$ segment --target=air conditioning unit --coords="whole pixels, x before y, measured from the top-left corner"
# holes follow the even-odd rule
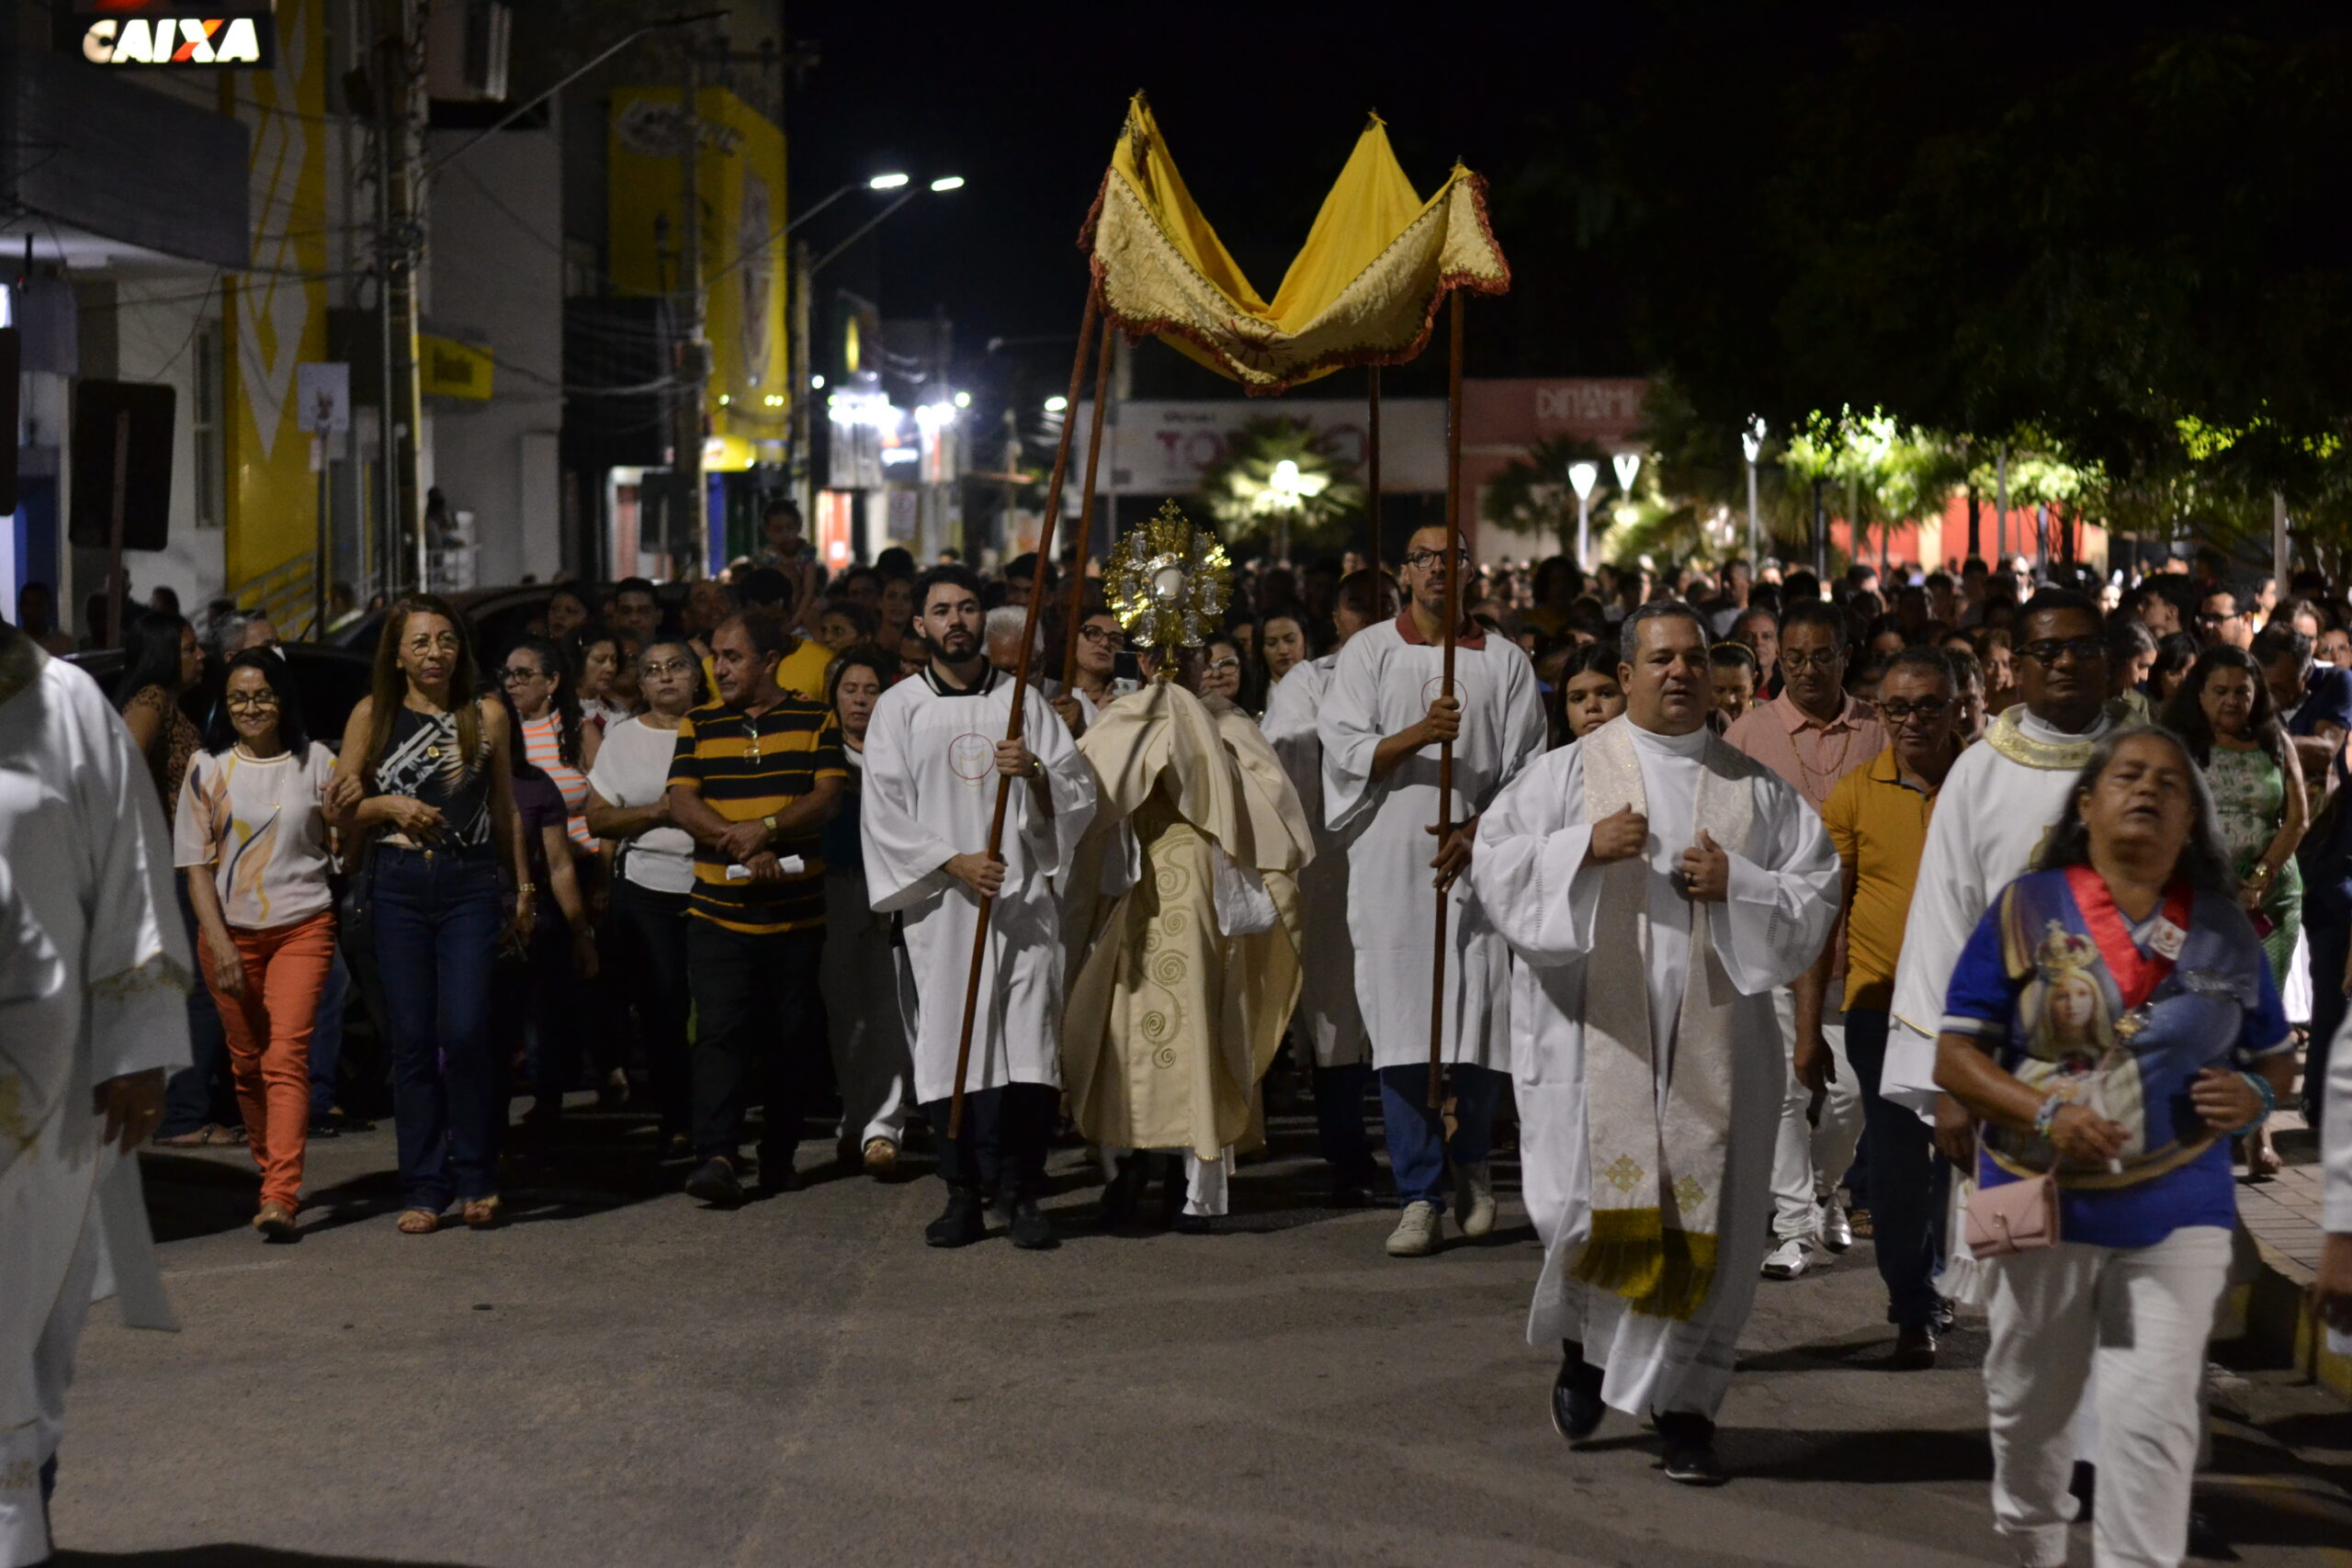
[[[499,102],[507,98],[512,10],[503,0],[439,0],[431,6],[426,40],[426,80],[428,96],[435,100]]]

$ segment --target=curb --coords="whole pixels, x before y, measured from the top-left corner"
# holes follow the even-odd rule
[[[2246,1290],[2244,1316],[2246,1341],[2275,1363],[2290,1365],[2346,1401],[2352,1401],[2352,1358],[2328,1350],[2324,1331],[2311,1312],[2312,1271],[2259,1237],[2251,1238],[2259,1256],[2260,1269]]]

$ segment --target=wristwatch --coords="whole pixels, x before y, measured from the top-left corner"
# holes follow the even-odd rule
[[[771,842],[780,836],[777,819],[775,814],[768,814],[761,819]]]

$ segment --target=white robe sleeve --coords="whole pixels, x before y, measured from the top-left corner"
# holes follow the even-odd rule
[[[1761,865],[1736,852],[1727,851],[1729,874],[1726,901],[1710,913],[1714,950],[1734,987],[1743,995],[1760,996],[1791,982],[1811,966],[1835,926],[1842,894],[1841,864],[1821,818],[1778,778],[1764,778],[1756,785],[1757,807],[1768,832],[1771,864]]]
[[[82,981],[89,989],[87,1024],[92,1083],[153,1069],[184,1066],[191,1058],[184,998],[192,980],[191,957],[175,892],[172,844],[147,767],[123,723],[91,685],[77,696],[75,717],[83,722],[85,765],[75,771],[75,803],[90,860],[91,908]]]
[[[1379,705],[1382,661],[1370,636],[1362,633],[1345,647],[1325,687],[1317,726],[1322,750],[1322,781],[1326,826],[1340,831],[1375,807],[1383,786],[1371,776],[1374,752],[1386,735],[1380,726]]]
[[[1098,791],[1093,771],[1062,723],[1035,687],[1028,692],[1023,735],[1045,769],[1045,780],[1053,809],[1050,819],[1043,818],[1023,801],[1022,820],[1033,865],[1044,876],[1059,876],[1073,864],[1080,842],[1093,818]]]
[[[923,824],[918,810],[915,761],[907,750],[908,704],[889,704],[886,699],[868,728],[860,808],[861,840],[870,906],[879,913],[911,908],[940,892],[954,879],[940,868],[958,852],[953,843]]]
[[[1535,760],[1544,753],[1549,739],[1549,729],[1532,663],[1522,654],[1507,661],[1503,740],[1495,789],[1490,792],[1487,805]]]
[[[1580,962],[1595,946],[1602,876],[1585,862],[1592,830],[1583,820],[1581,756],[1573,746],[1541,759],[1496,795],[1481,817],[1468,877],[1487,916],[1521,962],[1539,966],[1563,966]]]
[[[1293,784],[1312,825],[1320,827],[1321,784],[1320,746],[1315,704],[1323,687],[1311,662],[1302,662],[1284,676],[1273,690],[1261,728]]]

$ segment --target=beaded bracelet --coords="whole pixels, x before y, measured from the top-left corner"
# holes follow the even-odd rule
[[[2033,1133],[2037,1138],[2046,1140],[2050,1138],[2056,1115],[2068,1102],[2060,1095],[2052,1094],[2044,1099],[2037,1110],[2033,1123]]]
[[[2267,1078],[2257,1073],[2241,1070],[2239,1076],[2253,1088],[2263,1102],[2263,1110],[2255,1119],[2237,1130],[2239,1135],[2254,1132],[2263,1126],[2277,1109],[2276,1091]]]

